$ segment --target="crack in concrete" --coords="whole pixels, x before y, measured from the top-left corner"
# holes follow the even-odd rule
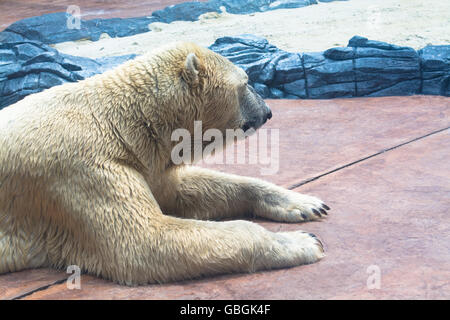
[[[44,286],[39,287],[28,292],[22,294],[18,296],[12,298],[11,300],[20,300],[37,292],[45,290],[55,285],[61,284],[67,281],[68,277],[60,280],[57,280]]]
[[[450,129],[450,126],[445,127],[447,128],[440,129],[419,137],[413,139],[389,148],[380,151],[363,158],[357,160],[339,167],[319,175],[302,181],[298,183],[292,185],[287,188],[291,190],[299,187],[303,185],[319,179],[323,177],[331,174],[354,165],[382,154],[393,150],[414,142],[425,138],[430,136]]]

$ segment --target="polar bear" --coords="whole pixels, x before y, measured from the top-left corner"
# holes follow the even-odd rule
[[[192,43],[176,43],[160,48],[107,72],[76,83],[64,84],[27,97],[0,112],[0,273],[38,267],[65,268],[70,265],[77,265],[85,272],[128,285],[167,282],[218,274],[289,267],[316,262],[324,256],[322,243],[314,235],[299,231],[273,233],[255,223],[242,220],[214,221],[233,218],[254,216],[284,222],[297,222],[322,219],[329,209],[320,199],[287,190],[262,180],[221,173],[193,166],[172,164],[170,154],[175,142],[171,140],[171,133],[178,127],[193,131],[193,121],[202,120],[203,129],[216,128],[223,132],[230,128],[260,128],[271,116],[271,110],[250,86],[245,72],[220,55]]]

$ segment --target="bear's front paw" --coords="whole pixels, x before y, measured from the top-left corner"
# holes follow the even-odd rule
[[[326,211],[331,209],[319,199],[315,197],[302,194],[284,189],[278,188],[270,192],[270,190],[257,205],[255,212],[256,216],[262,217],[273,220],[283,222],[300,222],[318,220],[329,214]]]

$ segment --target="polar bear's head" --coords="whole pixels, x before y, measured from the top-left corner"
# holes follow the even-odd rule
[[[245,131],[251,128],[256,130],[272,117],[271,110],[256,91],[248,83],[248,75],[241,69],[234,65],[226,58],[210,50],[191,44],[186,46],[191,49],[186,56],[181,76],[182,80],[186,83],[186,89],[189,93],[198,98],[198,110],[199,120],[203,121],[205,130],[209,128],[216,128],[222,131],[228,129],[241,129]]]

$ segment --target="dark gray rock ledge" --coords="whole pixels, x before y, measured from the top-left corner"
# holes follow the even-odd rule
[[[225,37],[217,39],[210,49],[226,57],[246,71],[253,86],[264,98],[308,99],[325,99],[343,97],[351,97],[426,94],[450,96],[450,46],[428,46],[418,51],[411,48],[397,46],[356,36],[350,39],[348,46],[329,49],[323,52],[307,53],[289,53],[269,44],[266,39],[252,35],[243,35],[235,37]],[[75,82],[105,71],[136,56],[134,55],[96,59],[92,59],[67,55],[39,42],[23,40],[15,42],[0,43],[0,109],[17,101],[30,94],[67,82]]]
[[[95,74],[101,73],[137,56],[135,55],[128,55],[116,57],[93,59],[62,54],[53,48],[41,43],[32,41],[18,41],[20,42],[0,43],[0,109],[18,101],[30,94],[39,92],[47,88],[67,82],[73,82],[87,78]]]
[[[210,48],[226,57],[246,71],[253,86],[265,98],[300,98],[323,99],[343,97],[382,96],[396,95],[429,94],[450,96],[450,45],[442,46],[428,46],[418,51],[408,47],[402,47],[357,36],[350,39],[347,47],[338,47],[329,49],[323,52],[303,53],[290,53],[279,49],[268,43],[266,39],[250,35],[244,35],[236,37],[224,37],[217,40]]]

